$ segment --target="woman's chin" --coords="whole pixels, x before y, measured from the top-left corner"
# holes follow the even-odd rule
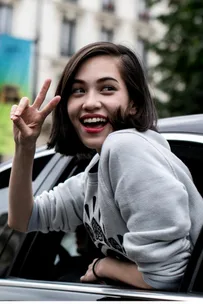
[[[89,139],[83,140],[83,144],[90,149],[96,150],[99,153],[101,150],[103,144],[107,136],[103,137],[102,137],[94,139]]]
[[[83,130],[84,131],[80,133],[79,136],[84,145],[90,149],[94,149],[95,150],[99,153],[101,150],[103,144],[108,135],[113,132],[112,127],[108,125],[105,128],[99,132],[87,132]]]

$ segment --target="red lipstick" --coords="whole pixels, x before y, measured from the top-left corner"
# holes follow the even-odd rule
[[[103,132],[103,130],[105,126],[103,127],[95,128],[87,127],[83,126],[84,130],[88,133],[95,133],[93,134],[98,133],[100,133],[102,130]]]
[[[86,114],[82,116],[81,115],[80,121],[82,125],[85,132],[93,134],[99,133],[103,131],[108,121],[108,118],[105,116],[100,114],[94,113],[88,113],[90,114]],[[99,122],[95,124],[87,123],[88,122],[84,123],[84,121],[87,119],[93,119],[95,118],[100,118],[104,119],[104,122]]]

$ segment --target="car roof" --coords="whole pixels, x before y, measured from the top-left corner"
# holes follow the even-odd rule
[[[172,117],[159,119],[158,122],[158,128],[159,132],[164,133],[171,132],[182,133],[186,133],[199,134],[203,135],[203,114],[197,114],[193,115],[188,115]]]

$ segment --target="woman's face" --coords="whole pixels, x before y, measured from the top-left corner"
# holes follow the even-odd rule
[[[120,106],[121,111],[125,111],[129,103],[129,98],[127,89],[125,84],[121,77],[118,66],[119,62],[118,59],[107,55],[101,55],[88,59],[82,64],[75,77],[73,83],[70,97],[69,97],[67,105],[67,110],[71,121],[80,139],[84,145],[91,149],[95,149],[100,153],[103,142],[106,138],[113,130],[112,126],[109,121],[109,119]]]

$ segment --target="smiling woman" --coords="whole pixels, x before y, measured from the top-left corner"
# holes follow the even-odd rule
[[[81,66],[75,76],[72,87],[72,92],[68,100],[67,106],[68,114],[81,142],[87,147],[91,149],[95,149],[99,153],[106,137],[113,131],[111,123],[111,118],[115,114],[116,110],[120,108],[123,114],[127,108],[129,103],[129,95],[125,84],[120,74],[118,60],[107,55],[99,56],[87,59]]]
[[[100,96],[106,96],[114,94],[121,94],[118,91],[122,84],[122,92],[128,100],[126,103],[125,114],[120,110],[120,104],[117,104],[115,96],[110,98],[114,100],[115,106],[114,110],[109,118],[114,130],[134,127],[139,131],[144,131],[148,129],[156,130],[157,113],[147,85],[146,79],[141,66],[137,58],[133,52],[126,47],[121,45],[118,46],[111,43],[102,42],[88,45],[80,50],[71,57],[64,70],[56,91],[56,95],[61,95],[61,101],[53,113],[53,126],[48,146],[50,147],[56,147],[56,150],[65,155],[87,154],[91,152],[91,149],[84,145],[76,134],[76,131],[71,122],[69,115],[67,117],[67,101],[71,102],[69,98],[84,95],[86,87],[83,78],[79,78],[82,68],[87,74],[87,66],[91,70],[91,74],[95,75],[94,80],[97,81],[97,92],[101,91]],[[91,92],[88,96],[94,99]],[[103,70],[102,62],[106,62]],[[86,64],[87,60],[91,65]],[[96,107],[98,105],[95,99]],[[92,101],[89,99],[88,104]]]
[[[135,54],[124,46],[103,42],[88,45],[77,52],[67,63],[58,85],[55,96],[43,109],[39,110],[49,88],[51,80],[46,80],[41,91],[31,106],[27,98],[22,98],[19,104],[12,107],[11,118],[14,124],[14,137],[16,145],[16,153],[14,158],[9,188],[10,194],[9,225],[13,228],[24,232],[37,231],[74,231],[83,223],[92,240],[100,252],[100,259],[94,259],[81,279],[82,282],[87,282],[111,280],[140,288],[166,290],[177,290],[180,284],[203,221],[203,201],[193,182],[188,168],[172,153],[166,139],[156,131],[156,110],[148,88],[142,68]],[[85,171],[69,178],[49,192],[45,191],[33,200],[32,187],[32,169],[36,140],[40,133],[44,119],[53,110],[53,125],[48,147],[55,147],[58,152],[65,155],[87,154],[91,152],[95,154]]]

